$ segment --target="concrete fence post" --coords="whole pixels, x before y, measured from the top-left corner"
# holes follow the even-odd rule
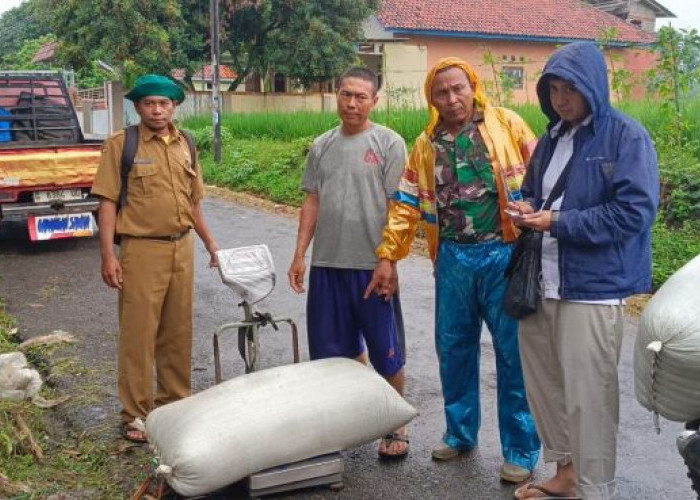
[[[124,89],[122,83],[119,81],[114,81],[110,82],[107,82],[105,96],[107,101],[109,130],[110,135],[124,128],[125,124],[124,115]]]
[[[84,134],[93,134],[93,102],[87,99],[83,99],[82,103],[83,125],[83,130]]]

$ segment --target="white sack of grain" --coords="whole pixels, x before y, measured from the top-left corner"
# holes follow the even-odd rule
[[[324,454],[355,447],[372,441],[404,425],[415,417],[416,411],[375,371],[353,360],[341,358],[332,358],[268,369],[231,379],[186,399],[158,408],[147,417],[146,425],[149,441],[156,446],[160,465],[158,469],[177,493],[186,496],[201,495],[218,489],[262,470]]]
[[[672,421],[688,421],[700,418],[700,256],[693,259],[669,278],[648,303],[643,312],[634,351],[635,391],[637,399],[646,408]]]

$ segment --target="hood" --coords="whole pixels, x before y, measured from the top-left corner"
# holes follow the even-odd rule
[[[484,93],[482,84],[476,73],[467,62],[459,58],[453,57],[448,57],[440,60],[429,72],[425,80],[424,89],[425,96],[427,100],[429,111],[429,121],[425,129],[425,131],[429,137],[433,136],[435,129],[439,123],[440,119],[438,111],[432,104],[431,91],[434,78],[437,73],[442,70],[451,67],[458,67],[465,71],[472,86],[474,97],[474,108],[476,112],[483,112],[484,108],[488,105],[488,101]]]
[[[564,46],[556,51],[549,59],[537,84],[537,92],[541,108],[550,121],[550,125],[557,123],[560,119],[559,115],[555,112],[551,104],[548,80],[554,77],[570,82],[583,94],[591,109],[594,122],[600,117],[608,113],[610,109],[608,75],[607,68],[603,54],[593,42],[576,42]]]

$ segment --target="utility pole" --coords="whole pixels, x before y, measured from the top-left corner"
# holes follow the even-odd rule
[[[214,159],[216,163],[221,163],[221,110],[220,87],[220,71],[219,67],[220,57],[219,22],[219,0],[210,0],[210,31],[211,53],[212,85],[212,108],[213,130],[213,137]]]

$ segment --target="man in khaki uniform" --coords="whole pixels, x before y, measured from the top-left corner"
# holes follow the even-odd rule
[[[125,139],[124,130],[117,133],[104,142],[101,160],[92,189],[93,194],[100,197],[99,220],[103,279],[108,286],[119,290],[119,310],[118,389],[123,408],[121,412],[125,438],[137,442],[146,441],[142,421],[152,409],[190,395],[192,325],[194,240],[189,230],[195,229],[211,256],[210,266],[216,266],[217,245],[203,217],[201,206],[204,191],[200,166],[193,165],[187,141],[171,122],[177,105],[185,99],[183,90],[165,76],[147,75],[138,79],[134,88],[125,96],[133,101],[140,118],[138,146],[127,183],[125,205],[119,206],[121,183],[121,157]],[[117,258],[113,244],[115,233],[121,237],[121,249]],[[157,386],[154,396],[152,376],[155,363]]]

